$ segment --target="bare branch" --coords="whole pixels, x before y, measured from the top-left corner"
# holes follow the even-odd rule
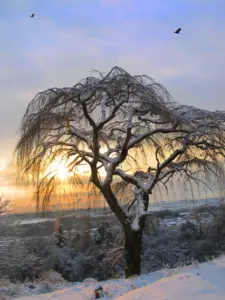
[[[88,77],[72,87],[61,88],[52,88],[37,94],[28,106],[22,121],[19,140],[16,148],[18,171],[19,176],[25,172],[27,178],[32,175],[32,182],[36,184],[40,182],[43,171],[48,169],[57,157],[62,157],[61,162],[66,164],[70,170],[75,170],[78,165],[84,163],[89,164],[91,171],[91,181],[104,196],[112,210],[118,215],[121,221],[126,219],[130,222],[129,216],[123,212],[117,194],[112,192],[112,186],[119,178],[128,186],[133,186],[145,193],[151,194],[154,188],[159,184],[167,189],[172,178],[177,174],[181,174],[190,180],[207,183],[207,173],[221,180],[224,176],[223,167],[223,160],[225,156],[225,113],[220,111],[213,112],[175,103],[165,88],[151,78],[145,75],[132,76],[121,68],[115,66],[108,74],[98,73],[98,77]],[[148,160],[151,155],[156,164],[149,166]],[[106,176],[100,175],[101,170],[105,170]],[[50,181],[52,178],[48,177],[44,179]],[[135,167],[136,171],[132,171]]]

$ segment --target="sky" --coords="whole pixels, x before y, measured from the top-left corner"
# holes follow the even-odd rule
[[[225,110],[225,86],[224,82],[225,74],[225,0],[90,0],[1,0],[0,13],[0,158],[0,172],[4,173],[0,182],[0,189],[8,180],[3,169],[10,163],[15,145],[18,138],[20,122],[28,104],[39,91],[52,87],[72,86],[82,79],[92,74],[92,70],[96,69],[103,72],[107,72],[114,66],[119,66],[134,75],[139,74],[147,74],[165,86],[171,94],[174,100],[180,103],[211,110]],[[173,33],[178,27],[182,28],[181,34],[177,35]],[[30,18],[31,13],[35,13],[35,18]]]

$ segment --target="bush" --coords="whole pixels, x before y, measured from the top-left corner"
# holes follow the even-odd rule
[[[96,228],[92,228],[90,218],[86,216],[75,220],[77,223],[80,219],[79,227],[72,231],[67,228],[67,232],[63,232],[68,242],[65,246],[61,248],[56,246],[57,239],[48,237],[34,237],[21,239],[7,238],[8,242],[0,247],[0,277],[6,276],[12,281],[30,279],[41,276],[43,272],[52,269],[58,272],[68,281],[82,281],[89,276],[98,280],[104,280],[114,277],[123,275],[124,260],[123,257],[124,251],[123,247],[124,239],[123,234],[115,227],[106,223],[106,219],[102,219],[102,223]],[[148,216],[146,222],[146,226],[143,237],[142,272],[150,272],[167,267],[171,268],[191,264],[194,259],[202,262],[215,257],[225,250],[225,209],[221,209],[214,217],[212,223],[202,223],[201,229],[204,233],[199,236],[199,226],[192,223],[188,222],[180,226],[176,226],[174,231],[160,228],[159,223],[155,214]],[[172,215],[171,211],[167,210],[162,212],[160,216],[165,216]],[[202,216],[200,212],[198,215],[200,223]]]
[[[187,240],[196,239],[198,236],[198,232],[195,224],[192,223],[188,221],[186,223],[182,224],[179,228],[179,232],[178,236],[179,240]]]
[[[121,253],[121,246],[123,242],[122,236],[118,234],[118,230],[114,230],[104,222],[93,232],[91,230],[87,230],[84,232],[76,233],[76,237],[71,241],[69,242],[67,246],[61,248],[56,246],[56,240],[52,239],[51,240],[44,238],[31,238],[26,241],[27,248],[32,252],[38,253],[43,261],[41,271],[52,269],[60,273],[68,281],[83,281],[85,278],[90,277],[100,280],[108,279],[110,277],[115,273],[119,273],[123,264],[123,245]]]
[[[13,282],[19,281],[23,281],[26,279],[32,279],[36,277],[40,272],[42,262],[40,258],[36,255],[34,253],[30,253],[27,248],[24,242],[20,238],[15,240],[11,241],[1,245],[0,254],[0,277],[5,277],[9,278]]]
[[[187,222],[179,227],[174,231],[160,231],[160,235],[156,236],[150,236],[147,234],[144,235],[143,240],[142,272],[151,272],[166,267],[172,268],[190,264],[195,260],[203,262],[218,256],[225,251],[225,210],[221,209],[219,215],[213,219],[212,223],[204,224],[201,228],[203,234],[199,236],[199,230],[197,226],[190,222]]]

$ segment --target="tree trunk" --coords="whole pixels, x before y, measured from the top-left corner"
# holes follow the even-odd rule
[[[136,231],[132,230],[129,225],[124,226],[125,242],[124,248],[125,252],[124,254],[125,262],[125,274],[126,278],[136,275],[140,275],[141,269],[141,260],[142,240],[142,230]]]
[[[124,247],[125,253],[124,252],[125,264],[125,274],[126,278],[136,275],[140,275],[141,267],[141,260],[142,240],[142,236],[143,230],[145,226],[146,214],[142,215],[139,219],[139,230],[133,230],[131,226],[132,220],[124,211],[120,205],[118,205],[118,201],[116,197],[112,191],[110,186],[106,186],[99,188],[107,202],[109,206],[119,220],[122,226],[124,231],[125,243]],[[147,213],[149,197],[147,192],[143,192],[144,209]]]

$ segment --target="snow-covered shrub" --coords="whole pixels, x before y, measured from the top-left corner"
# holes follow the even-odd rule
[[[182,259],[181,243],[177,241],[176,237],[173,233],[169,234],[165,232],[161,232],[160,236],[150,236],[152,237],[144,236],[143,240],[144,248],[142,259],[142,271],[143,273],[154,271],[166,267],[164,266],[174,267],[179,264],[180,256]]]
[[[9,280],[0,278],[0,299],[3,300],[9,300],[24,296],[29,296],[29,292],[28,291],[23,285],[15,283],[13,283]]]
[[[12,282],[19,281],[23,281],[28,278],[28,279],[32,279],[40,273],[40,268],[42,263],[39,257],[33,253],[29,252],[25,244],[21,239],[18,238],[13,240],[4,242],[6,243],[1,243],[0,248],[0,277],[5,277],[9,278]]]
[[[93,231],[93,236],[95,241],[97,245],[99,245],[110,242],[112,241],[113,235],[112,229],[107,222],[104,222],[100,224],[97,229]]]
[[[161,230],[159,234],[156,236],[145,233],[143,240],[142,269],[143,273],[154,271],[166,267],[177,267],[181,265],[186,265],[191,264],[194,259],[200,262],[204,262],[218,256],[225,251],[225,215],[222,209],[217,212],[213,211],[214,217],[212,221],[208,218],[208,223],[206,224],[199,220],[202,224],[200,233],[200,228],[198,224],[196,225],[190,222],[187,222],[180,226],[175,226],[173,230],[169,229]]]
[[[112,243],[114,244],[109,244],[105,249],[103,248],[100,249],[101,252],[104,253],[103,258],[100,265],[102,270],[105,275],[104,279],[111,277],[119,276],[123,276],[124,264],[124,247],[122,243]]]
[[[198,236],[197,226],[191,222],[189,221],[185,222],[187,223],[182,224],[179,228],[179,239],[184,240],[196,239]]]
[[[68,281],[82,281],[88,277],[93,277],[99,280],[107,279],[113,276],[112,275],[121,271],[121,266],[123,263],[123,240],[121,234],[118,234],[118,231],[104,225],[105,230],[102,230],[101,224],[95,231],[101,230],[98,232],[101,243],[96,244],[95,239],[91,230],[83,233],[77,234],[77,238],[70,244],[62,248],[58,247],[53,243],[44,247],[43,241],[38,253],[44,260],[42,267],[43,270],[53,269],[60,273]],[[36,251],[38,249],[36,245],[35,247]],[[33,247],[37,242],[33,243]],[[31,249],[30,245],[28,249]]]

